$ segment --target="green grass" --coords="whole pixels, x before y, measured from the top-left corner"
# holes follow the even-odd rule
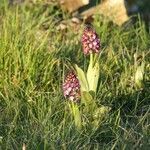
[[[38,5],[34,6],[25,4],[10,7],[5,3],[1,2],[0,9],[0,149],[21,149],[24,142],[26,145],[27,149],[77,149],[108,149],[131,150],[135,149],[148,150],[150,146],[150,93],[150,78],[149,74],[150,68],[149,60],[150,40],[149,31],[146,31],[144,24],[140,19],[135,24],[128,27],[119,27],[110,24],[107,20],[97,17],[93,24],[101,39],[102,45],[100,63],[100,80],[97,95],[97,103],[112,107],[111,111],[107,117],[96,131],[89,130],[85,130],[78,132],[75,128],[74,124],[68,111],[67,104],[62,94],[62,82],[65,74],[71,66],[70,63],[78,63],[84,68],[87,64],[82,53],[80,40],[81,30],[77,33],[72,32],[70,28],[66,33],[56,30],[56,23],[61,13],[59,9],[55,11],[53,5],[47,7]],[[134,58],[135,52],[141,58],[137,60],[145,63],[143,87],[141,88],[136,87],[134,77],[136,69]]]

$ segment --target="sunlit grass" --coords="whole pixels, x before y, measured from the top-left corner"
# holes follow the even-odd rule
[[[0,6],[1,7],[0,14],[0,144],[2,149],[21,149],[24,142],[28,149],[148,149],[150,129],[149,122],[150,115],[149,98],[150,100],[149,92],[150,88],[149,77],[149,58],[150,38],[149,33],[145,29],[144,23],[140,19],[134,26],[124,27],[117,27],[111,24],[106,20],[97,17],[93,24],[101,39],[102,45],[100,64],[100,79],[97,97],[97,103],[110,106],[112,109],[107,119],[105,120],[97,131],[86,130],[79,133],[75,128],[68,110],[66,103],[62,94],[62,82],[65,72],[71,67],[69,63],[80,63],[83,69],[87,62],[84,62],[84,57],[81,48],[80,37],[81,29],[77,35],[70,29],[67,33],[63,33],[57,30],[55,24],[60,10],[53,11],[53,6],[49,6],[45,11],[41,5],[33,7],[27,5],[15,6],[11,7],[6,4]],[[134,57],[135,53],[139,56],[138,61],[145,63],[144,86],[141,88],[137,88],[134,81],[135,69]]]

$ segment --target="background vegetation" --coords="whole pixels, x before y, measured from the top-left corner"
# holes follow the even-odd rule
[[[54,5],[47,6],[23,4],[15,6],[11,6],[4,0],[0,5],[0,149],[21,149],[24,142],[28,149],[128,149],[140,149],[145,150],[150,148],[150,94],[150,78],[149,74],[150,68],[149,60],[150,40],[149,31],[145,29],[145,25],[139,17],[137,22],[133,25],[122,27],[118,27],[110,23],[105,19],[97,16],[93,24],[101,40],[102,46],[100,64],[100,79],[97,97],[97,103],[110,106],[112,109],[108,116],[95,132],[85,130],[80,133],[75,129],[74,124],[71,120],[66,106],[66,102],[62,94],[62,83],[65,73],[70,69],[70,62],[79,63],[83,68],[87,65],[82,52],[80,40],[82,28],[77,32],[73,32],[71,28],[64,32],[60,32],[55,28],[61,14],[67,19],[67,15],[62,13],[60,9],[55,9]],[[144,80],[140,88],[136,86],[134,78],[136,70],[135,60],[139,66],[144,61]]]

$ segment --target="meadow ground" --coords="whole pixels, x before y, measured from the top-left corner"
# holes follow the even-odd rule
[[[19,6],[9,6],[5,3],[1,3],[0,8],[0,149],[21,149],[24,142],[28,149],[80,149],[108,149],[131,150],[135,149],[148,150],[150,147],[150,92],[150,66],[149,62],[150,38],[149,31],[145,29],[144,23],[139,19],[135,24],[124,27],[118,27],[109,23],[107,20],[96,17],[93,24],[101,40],[102,45],[100,62],[100,78],[97,95],[97,103],[112,107],[108,117],[102,123],[97,130],[93,131],[84,130],[80,132],[75,128],[74,124],[70,119],[70,114],[66,112],[66,102],[62,93],[62,83],[65,73],[70,67],[70,63],[78,63],[84,68],[87,63],[84,58],[80,42],[81,30],[76,34],[70,29],[65,32],[61,32],[56,29],[56,24],[62,12],[58,9],[55,11],[53,5],[48,7],[38,5],[34,6],[23,4]],[[135,76],[137,68],[140,64],[144,64],[144,70],[143,79],[140,86],[136,86]],[[68,15],[63,14],[66,19]]]

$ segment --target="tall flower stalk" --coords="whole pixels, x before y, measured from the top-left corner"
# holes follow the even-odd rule
[[[69,108],[72,115],[74,119],[75,125],[79,131],[80,130],[81,130],[82,125],[81,120],[81,116],[80,111],[78,106],[78,102],[79,103],[81,98],[80,91],[80,84],[78,79],[76,75],[72,70],[71,72],[69,72],[64,81],[63,84],[62,88],[63,90],[64,97],[70,101],[70,103],[68,103]]]

